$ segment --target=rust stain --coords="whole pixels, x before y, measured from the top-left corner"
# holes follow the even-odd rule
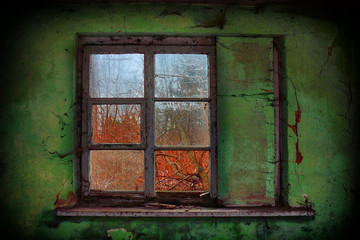
[[[301,114],[302,114],[298,99],[295,86],[293,82],[291,81],[295,91],[295,96],[297,104],[297,109],[295,112],[295,124],[293,125],[288,124],[288,127],[292,129],[292,130],[296,136],[297,140],[295,146],[296,144],[296,163],[299,164],[303,161],[303,157],[299,149],[299,143],[298,126],[299,122],[300,124],[301,118]]]
[[[297,135],[297,126],[296,125],[292,125],[288,124],[288,127],[290,127],[294,133],[295,134]]]
[[[299,164],[302,162],[303,158],[303,157],[300,151],[299,150],[299,141],[297,141],[296,144],[296,163]]]
[[[298,108],[296,112],[295,111],[295,116],[296,124],[299,123],[300,123],[301,117],[301,110],[298,102],[297,104],[297,108]]]
[[[263,89],[259,89],[262,91],[266,93],[273,93],[273,90]]]
[[[56,194],[56,201],[54,203],[55,207],[58,208],[65,207],[69,207],[73,206],[76,202],[76,196],[72,193],[74,192],[70,191],[69,192],[66,199],[59,199],[59,194],[60,193]]]
[[[328,47],[328,57],[331,57],[332,55],[332,53],[333,47],[331,46],[332,47]]]

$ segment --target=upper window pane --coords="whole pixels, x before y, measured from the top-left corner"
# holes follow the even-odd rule
[[[208,96],[209,83],[208,76],[208,60],[207,55],[203,54],[155,54],[155,97],[174,98],[207,98]]]
[[[92,54],[90,58],[90,96],[94,98],[129,98],[144,97],[144,54]]]

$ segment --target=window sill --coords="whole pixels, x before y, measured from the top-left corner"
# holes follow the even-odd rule
[[[315,215],[315,211],[309,207],[259,207],[225,208],[206,208],[196,207],[188,208],[166,209],[131,208],[96,208],[75,207],[71,208],[59,208],[55,209],[55,216],[87,217],[311,217]]]

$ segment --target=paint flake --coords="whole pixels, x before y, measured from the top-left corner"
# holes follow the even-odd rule
[[[72,193],[74,192],[70,191],[69,192],[66,199],[59,199],[59,192],[56,196],[56,202],[55,200],[54,204],[56,208],[65,207],[69,207],[73,206],[76,202],[76,196]]]

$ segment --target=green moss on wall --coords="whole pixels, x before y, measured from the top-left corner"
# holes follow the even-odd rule
[[[357,79],[358,49],[355,41],[358,35],[353,33],[351,27],[338,20],[311,17],[269,7],[257,13],[253,8],[199,5],[137,4],[65,4],[36,7],[13,6],[8,8],[9,16],[5,18],[7,35],[3,45],[4,49],[1,82],[1,176],[0,180],[2,215],[2,227],[11,234],[26,239],[148,239],[322,239],[337,238],[350,230],[357,192],[356,174],[358,169],[356,148],[358,132],[356,107],[359,102],[356,90],[360,89]],[[160,34],[195,35],[207,34],[268,35],[283,35],[283,98],[286,108],[284,119],[285,123],[294,124],[298,102],[301,108],[302,117],[298,126],[299,148],[303,157],[302,163],[296,164],[296,137],[290,128],[285,130],[287,166],[286,173],[289,204],[298,206],[305,203],[305,195],[316,210],[315,219],[289,218],[176,219],[142,218],[57,218],[52,215],[56,193],[63,199],[74,186],[72,156],[62,156],[73,150],[74,132],[74,75],[76,32],[117,34],[138,33],[146,35]],[[272,94],[265,91],[270,89],[267,67],[271,65],[270,52],[264,55],[258,54],[259,48],[252,49],[254,43],[266,50],[270,43],[253,40],[243,42],[223,37],[218,41],[219,119],[220,130],[219,143],[219,196],[231,203],[243,203],[241,186],[245,189],[250,183],[244,180],[246,163],[251,157],[271,163],[273,149],[270,130],[273,123],[270,101]],[[256,176],[265,178],[267,183],[255,185],[270,197],[272,188],[271,177],[259,175],[259,170],[267,170],[272,164],[252,166]],[[251,127],[244,123],[250,119],[257,119]],[[241,51],[227,50],[224,45]],[[253,70],[253,80],[247,76]],[[244,134],[251,137],[244,140]]]

